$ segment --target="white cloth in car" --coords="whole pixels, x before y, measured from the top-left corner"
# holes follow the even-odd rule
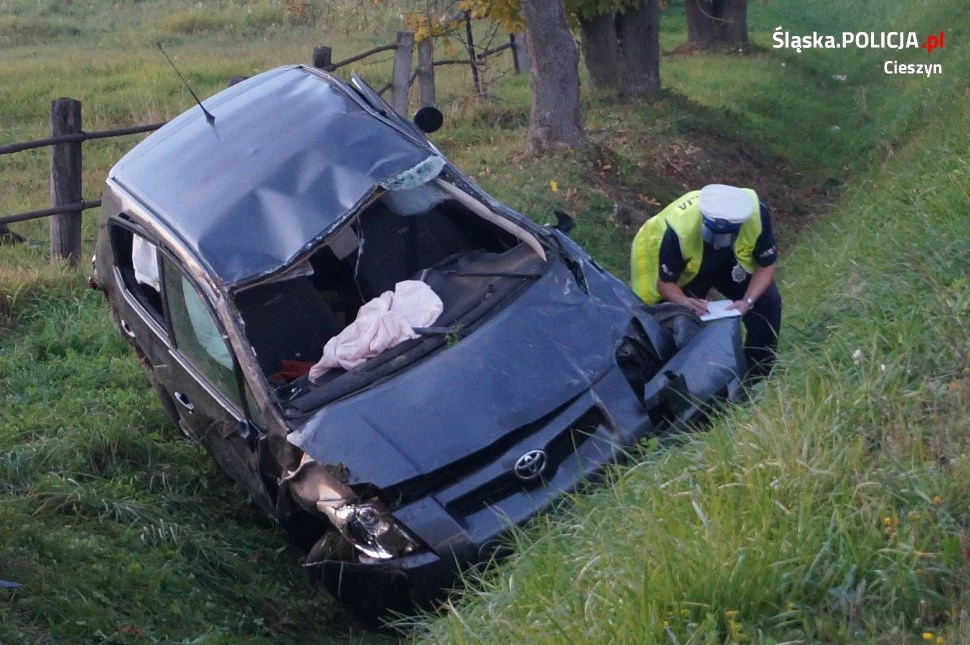
[[[160,284],[159,279],[156,247],[139,235],[132,235],[132,264],[137,283],[148,285],[160,293]]]
[[[393,292],[387,291],[363,305],[360,309],[354,322],[325,344],[322,358],[310,369],[309,378],[313,383],[328,370],[337,367],[349,370],[403,341],[420,337],[413,328],[432,325],[443,312],[443,302],[428,285],[422,282],[409,280],[397,283]]]

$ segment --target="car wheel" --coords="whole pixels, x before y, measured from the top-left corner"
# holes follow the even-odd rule
[[[335,570],[318,570],[319,580],[326,591],[342,606],[357,625],[365,630],[375,630],[381,627],[383,622],[389,617],[388,607],[382,602],[383,594],[379,592],[372,594],[361,588],[352,581],[348,581],[347,575],[341,576],[339,568]]]
[[[340,565],[342,561],[351,561],[354,556],[354,548],[334,530],[330,528],[310,549],[304,562],[311,585],[323,587],[334,600],[341,604],[348,614],[359,627],[370,630],[380,628],[383,619],[388,617],[388,606],[385,594],[387,590],[379,589],[371,590],[347,568]]]

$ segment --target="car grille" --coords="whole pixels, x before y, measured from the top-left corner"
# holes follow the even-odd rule
[[[542,485],[545,479],[555,473],[564,460],[574,455],[577,449],[594,434],[604,421],[602,414],[597,408],[593,408],[550,440],[543,448],[547,457],[547,464],[543,476],[533,482],[524,482],[518,479],[511,469],[505,470],[498,476],[474,488],[446,504],[446,508],[449,513],[459,516],[467,516],[499,503],[508,497],[518,492],[535,488]]]

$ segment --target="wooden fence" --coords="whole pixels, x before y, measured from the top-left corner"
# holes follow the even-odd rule
[[[79,264],[81,249],[81,218],[83,211],[99,207],[102,200],[84,200],[82,190],[82,143],[92,140],[151,132],[163,127],[164,122],[86,133],[82,127],[82,103],[72,98],[58,98],[51,103],[51,136],[43,139],[0,146],[0,156],[43,147],[51,147],[50,180],[50,208],[0,217],[0,238],[12,236],[7,226],[12,223],[50,217],[50,245],[52,261],[67,261],[73,268]],[[379,53],[394,51],[392,80],[377,91],[381,96],[391,89],[390,105],[399,114],[406,115],[411,87],[416,80],[419,86],[419,100],[422,106],[435,105],[434,67],[444,65],[468,65],[472,73],[473,84],[478,95],[484,95],[477,67],[487,57],[511,49],[513,56],[513,68],[517,73],[528,68],[525,49],[512,35],[508,44],[475,54],[473,45],[468,44],[469,57],[464,59],[434,60],[431,40],[424,39],[417,43],[418,66],[412,71],[415,38],[412,32],[400,31],[394,43],[380,46],[332,63],[332,48],[325,46],[315,47],[312,54],[312,66],[329,72]],[[227,81],[230,86],[247,78],[242,76],[233,76]]]

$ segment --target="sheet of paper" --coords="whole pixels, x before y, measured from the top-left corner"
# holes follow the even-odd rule
[[[740,310],[727,308],[734,302],[730,300],[717,300],[708,303],[708,313],[701,316],[701,320],[706,322],[723,318],[741,316]]]

